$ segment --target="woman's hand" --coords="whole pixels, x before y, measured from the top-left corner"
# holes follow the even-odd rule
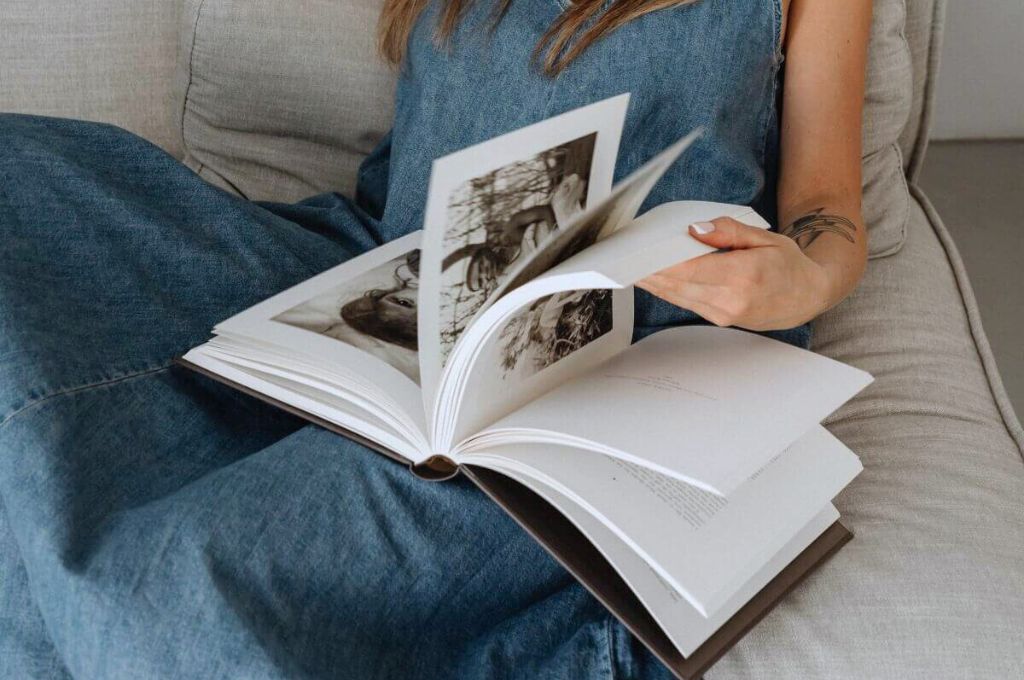
[[[707,245],[728,251],[707,254],[665,269],[637,283],[639,287],[671,303],[694,312],[718,326],[736,326],[756,331],[786,329],[800,325],[814,318],[837,302],[828,270],[805,254],[797,243],[789,237],[746,225],[724,216],[711,222],[700,222],[688,227],[692,236]]]

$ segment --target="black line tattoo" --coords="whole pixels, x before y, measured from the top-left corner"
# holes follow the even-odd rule
[[[798,218],[781,230],[782,234],[794,240],[801,249],[807,249],[822,233],[832,233],[841,236],[849,242],[854,243],[857,229],[853,222],[846,218],[839,215],[822,214],[824,207],[817,209]]]

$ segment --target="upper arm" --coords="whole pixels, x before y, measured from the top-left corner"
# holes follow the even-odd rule
[[[798,206],[825,196],[850,205],[859,212],[861,145],[861,115],[863,106],[866,59],[871,17],[871,0],[789,0],[784,47],[786,59],[782,112],[779,193],[780,207]]]

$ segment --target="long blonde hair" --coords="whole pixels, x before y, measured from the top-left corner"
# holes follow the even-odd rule
[[[548,29],[535,46],[534,57],[542,66],[544,72],[555,76],[591,45],[624,24],[642,15],[669,7],[691,3],[696,0],[615,0],[604,10],[606,0],[573,0]],[[431,0],[385,0],[378,25],[378,40],[381,53],[391,64],[400,64],[404,58],[409,37],[417,20]],[[443,0],[444,6],[439,16],[435,34],[436,41],[443,46],[450,39],[465,12],[475,0]],[[493,16],[495,25],[508,10],[512,0],[499,0]]]

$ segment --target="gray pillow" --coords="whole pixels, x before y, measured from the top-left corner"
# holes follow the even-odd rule
[[[380,8],[379,0],[186,0],[182,18],[175,86],[186,163],[209,181],[252,199],[294,201],[326,190],[352,194],[358,164],[391,125],[395,74],[376,57],[374,29]]]

